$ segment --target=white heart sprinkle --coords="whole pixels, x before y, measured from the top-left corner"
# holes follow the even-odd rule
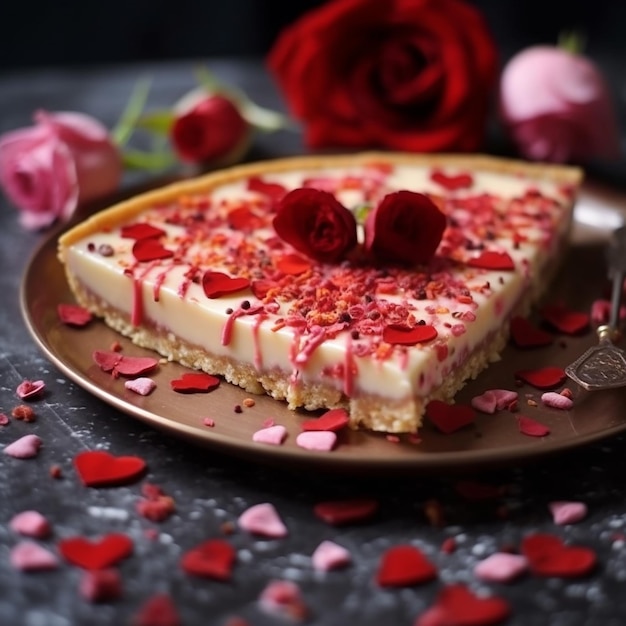
[[[302,448],[313,451],[331,451],[335,445],[337,437],[335,433],[331,431],[306,431],[299,434],[296,439],[296,444]]]
[[[253,435],[253,441],[273,445],[279,445],[283,443],[287,434],[287,431],[285,427],[281,425],[275,425],[256,431]]]
[[[492,582],[510,582],[525,572],[528,568],[528,563],[527,558],[521,555],[501,552],[493,554],[477,564],[474,569],[474,574],[483,581]]]
[[[136,393],[140,395],[145,396],[149,395],[154,389],[156,387],[156,383],[150,378],[146,377],[138,377],[140,378],[124,381],[125,388]]]
[[[20,438],[8,445],[4,448],[4,453],[15,458],[22,459],[31,458],[37,456],[39,449],[42,444],[41,438],[33,434],[29,434]]]
[[[17,514],[10,520],[9,525],[12,530],[23,535],[38,538],[43,538],[48,536],[52,530],[47,519],[39,512],[32,510],[28,510]]]
[[[351,562],[351,556],[347,549],[329,540],[324,540],[319,545],[314,552],[312,556],[312,562],[313,568],[319,571],[327,571],[346,566]]]
[[[238,520],[239,526],[245,531],[271,538],[277,538],[286,536],[288,532],[287,528],[279,516],[274,506],[270,503],[263,503],[252,506],[241,514]]]

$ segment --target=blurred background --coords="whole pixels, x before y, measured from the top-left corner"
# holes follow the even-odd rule
[[[311,7],[323,4],[320,0],[180,0],[108,0],[104,2],[69,0],[59,3],[48,0],[1,0],[0,5],[0,72],[32,67],[119,63],[148,60],[265,55],[281,28]],[[599,61],[612,66],[612,60],[626,60],[626,1],[616,0],[471,0],[484,14],[492,29],[503,58],[532,43],[555,43],[561,31],[576,29],[586,35],[586,54]]]

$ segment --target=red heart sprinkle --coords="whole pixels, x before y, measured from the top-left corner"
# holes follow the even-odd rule
[[[311,262],[297,254],[285,254],[276,260],[276,268],[281,272],[287,275],[297,275],[302,274],[311,268]]]
[[[418,548],[408,544],[395,546],[387,550],[383,556],[376,577],[378,585],[385,587],[403,587],[422,583],[432,580],[437,577],[437,569],[423,554]]]
[[[61,303],[57,305],[57,313],[61,322],[68,325],[78,327],[82,327],[88,324],[93,318],[91,312],[79,305]]]
[[[566,378],[565,372],[562,368],[554,366],[545,367],[531,370],[519,370],[515,372],[515,377],[539,389],[548,389],[553,388],[563,383]]]
[[[344,409],[340,408],[336,408],[327,411],[319,417],[307,420],[302,423],[302,431],[330,431],[337,432],[349,424],[349,413]]]
[[[117,352],[97,350],[93,352],[92,356],[97,365],[105,372],[111,372],[113,376],[123,375],[128,376],[136,376],[153,370],[158,364],[158,359],[151,357],[142,357],[124,356]]]
[[[493,270],[498,270],[502,271],[515,269],[515,265],[513,260],[508,253],[504,252],[490,251],[482,251],[479,255],[468,260],[467,265],[471,267]]]
[[[433,605],[415,621],[414,626],[488,626],[497,624],[507,619],[511,611],[510,606],[506,600],[495,596],[485,597],[479,597],[464,585],[460,584],[447,585],[440,590]]]
[[[140,262],[145,262],[170,258],[174,255],[173,251],[164,247],[161,243],[152,238],[148,238],[146,239],[138,239],[132,247],[132,253],[136,260]]]
[[[214,539],[206,541],[185,553],[181,560],[181,566],[184,571],[189,574],[210,578],[222,581],[230,581],[233,565],[235,561],[236,553],[233,547],[226,541],[219,539]]]
[[[446,434],[450,434],[474,422],[476,414],[473,408],[469,405],[457,404],[451,405],[439,400],[431,400],[426,407],[426,415],[433,424],[442,432]]]
[[[512,317],[510,324],[511,338],[513,343],[519,348],[532,348],[550,345],[554,339],[552,335],[545,331],[535,326],[525,318],[520,316]]]
[[[132,626],[181,626],[182,622],[171,597],[165,593],[157,593],[150,598],[143,604],[135,615],[132,620]]]
[[[369,498],[360,498],[337,501],[329,501],[321,502],[315,505],[313,510],[315,515],[325,522],[335,526],[361,522],[370,518],[376,513],[379,507],[379,501]]]
[[[474,181],[472,175],[468,173],[460,173],[456,175],[449,175],[440,170],[434,170],[430,176],[431,180],[448,190],[453,191],[471,187]]]
[[[92,541],[79,536],[61,540],[58,544],[58,548],[63,557],[69,562],[85,569],[96,570],[111,567],[121,560],[131,555],[133,551],[133,542],[127,535],[119,533],[113,533],[103,536],[100,540]]]
[[[202,281],[202,285],[205,295],[209,298],[217,298],[235,292],[240,291],[249,287],[250,282],[247,278],[241,277],[233,277],[221,272],[211,271],[207,271],[203,274]]]
[[[172,380],[170,383],[173,390],[180,393],[209,392],[217,388],[220,384],[220,379],[206,373],[199,372],[197,373],[185,373],[178,379]]]
[[[121,236],[124,238],[129,238],[137,240],[161,237],[166,234],[166,231],[147,223],[137,223],[121,227]]]
[[[383,330],[383,341],[390,344],[397,345],[413,345],[430,341],[436,338],[438,333],[434,326],[425,324],[419,324],[413,327],[392,324],[387,326]]]
[[[74,458],[73,463],[83,484],[89,487],[99,487],[126,484],[134,481],[140,477],[146,468],[145,460],[135,456],[114,456],[105,451],[99,450],[80,452]]]
[[[266,297],[269,291],[280,286],[277,282],[267,279],[260,279],[252,282],[251,285],[251,289],[254,295],[257,299],[262,300]]]
[[[546,533],[537,533],[528,536],[522,541],[521,550],[528,560],[531,572],[536,575],[543,576],[573,578],[587,575],[596,567],[597,559],[595,552],[588,548],[577,546],[566,546],[559,537]]]
[[[579,334],[584,331],[589,327],[590,317],[588,313],[571,310],[560,304],[553,304],[544,307],[541,312],[542,317],[552,326],[559,331],[571,335]]]
[[[522,415],[516,416],[519,432],[527,436],[542,437],[550,434],[550,429],[545,425],[529,417]]]

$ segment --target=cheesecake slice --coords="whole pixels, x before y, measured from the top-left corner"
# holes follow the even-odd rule
[[[266,393],[294,409],[347,408],[352,427],[394,433],[418,431],[429,400],[451,401],[461,386],[497,359],[508,339],[510,318],[525,313],[550,284],[566,246],[581,172],[577,168],[534,164],[479,155],[423,155],[364,153],[358,155],[297,157],[235,167],[145,193],[92,216],[59,237],[59,256],[77,301],[133,342],[189,367],[221,376],[249,392]],[[311,206],[298,208],[299,194],[314,203],[317,196],[340,207],[345,247],[326,249],[326,222],[312,227],[308,249],[292,232],[310,223]],[[399,192],[427,203],[432,216],[421,230],[410,215],[404,230],[402,217],[379,224],[372,244],[371,213]],[[399,237],[398,258],[394,258],[394,237]],[[433,214],[439,227],[430,236]]]

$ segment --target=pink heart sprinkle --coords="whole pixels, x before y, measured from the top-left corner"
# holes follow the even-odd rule
[[[25,459],[37,456],[39,449],[42,444],[41,438],[33,434],[29,434],[18,439],[4,448],[4,453],[18,459]]]
[[[491,414],[495,413],[497,401],[495,394],[494,395],[492,391],[488,390],[483,393],[479,395],[472,397],[471,402],[471,406],[475,409],[484,413]]]
[[[41,513],[33,510],[28,510],[17,514],[10,520],[9,525],[12,530],[23,535],[41,539],[50,535],[51,529],[49,522]]]
[[[125,388],[136,393],[140,395],[145,396],[149,395],[155,388],[156,384],[151,378],[145,377],[141,377],[133,380],[124,381]]]
[[[10,556],[11,565],[16,569],[23,571],[36,571],[56,569],[58,566],[58,560],[56,556],[48,550],[29,540],[19,542],[11,551]]]
[[[348,565],[351,561],[351,556],[348,550],[341,546],[329,540],[326,540],[321,542],[312,555],[312,564],[314,569],[318,571],[328,571],[340,568]]]
[[[238,520],[239,526],[244,530],[254,534],[272,538],[278,538],[286,536],[288,532],[287,528],[279,516],[274,506],[270,503],[263,503],[252,506],[241,514]]]
[[[332,450],[337,440],[337,435],[331,431],[306,431],[299,433],[296,439],[296,444],[302,448],[313,451],[322,451],[327,452]]]
[[[528,562],[525,556],[508,553],[494,553],[476,565],[474,569],[474,574],[480,579],[487,582],[499,582],[506,583],[512,581],[527,571],[528,567]]]
[[[587,506],[583,502],[571,501],[554,501],[549,503],[549,508],[552,514],[554,523],[558,525],[564,525],[576,523],[586,517],[588,511]]]
[[[276,425],[261,429],[254,433],[252,437],[255,442],[273,445],[281,445],[285,439],[287,434],[287,431],[285,427],[281,425]]]
[[[34,397],[43,392],[45,385],[44,381],[40,380],[34,381],[25,380],[19,384],[16,390],[17,395],[22,399],[26,399]]]

